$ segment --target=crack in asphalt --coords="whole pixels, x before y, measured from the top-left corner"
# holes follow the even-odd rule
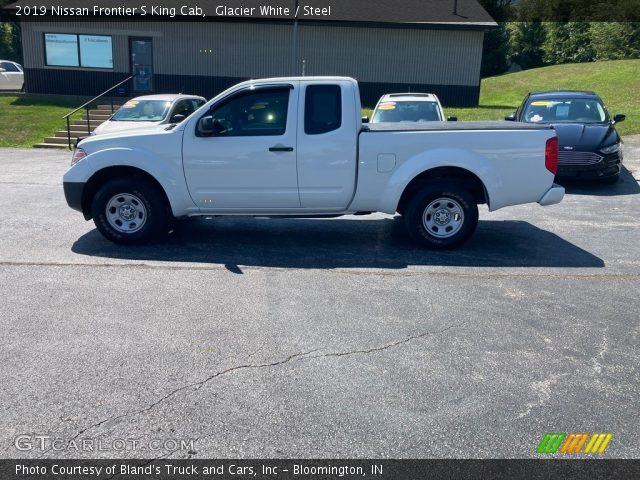
[[[261,364],[247,364],[233,367],[214,374],[200,381],[185,385],[171,391],[145,408],[134,412],[120,415],[106,419],[88,426],[78,432],[71,440],[75,440],[89,430],[100,427],[106,423],[118,420],[124,418],[142,414],[148,412],[164,401],[185,390],[190,389],[198,390],[208,382],[219,377],[239,370],[250,369],[257,369],[274,367],[282,365],[291,361],[297,358],[305,356],[318,351],[317,349],[307,352],[293,354],[282,360],[274,362]]]
[[[336,358],[355,355],[375,353],[403,345],[416,340],[432,336],[440,335],[458,327],[464,326],[468,321],[450,325],[442,329],[409,336],[403,339],[388,343],[381,346],[367,349],[353,350],[349,350],[342,352],[336,352],[311,356],[321,349],[316,349],[309,351],[290,355],[284,359],[274,362],[259,364],[246,364],[233,367],[227,369],[216,373],[200,381],[184,385],[171,391],[146,407],[137,411],[116,416],[105,419],[90,425],[80,430],[70,440],[75,440],[88,431],[100,427],[104,424],[122,419],[147,413],[168,399],[183,391],[191,389],[197,391],[211,381],[219,377],[241,370],[269,368],[281,366],[290,362],[296,359],[304,358],[308,359],[331,358]]]
[[[540,273],[515,272],[511,273],[489,272],[482,272],[436,271],[432,270],[420,271],[407,271],[397,272],[379,271],[382,269],[389,270],[384,267],[370,267],[366,271],[341,268],[290,268],[243,266],[243,271],[296,272],[305,272],[313,269],[329,273],[348,275],[377,276],[415,277],[424,276],[438,276],[460,278],[541,278],[595,280],[629,280],[634,281],[640,279],[640,273],[586,273],[582,274]],[[0,260],[0,267],[67,267],[90,268],[122,268],[134,270],[201,271],[217,271],[228,272],[227,266],[223,265],[158,265],[142,263],[94,263],[52,262],[17,262]],[[456,268],[495,268],[493,267],[462,266]]]
[[[379,352],[405,344],[415,340],[431,336],[439,335],[445,333],[454,328],[463,326],[469,322],[467,321],[456,324],[453,324],[440,330],[427,332],[410,336],[405,339],[389,343],[379,347],[376,347],[364,350],[355,350],[351,351],[330,353],[308,357],[308,359],[325,358],[335,357],[333,358],[362,354],[367,354]]]

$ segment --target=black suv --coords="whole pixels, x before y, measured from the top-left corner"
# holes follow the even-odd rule
[[[529,93],[517,111],[504,120],[546,124],[551,124],[556,130],[559,140],[559,159],[557,176],[582,179],[596,179],[612,183],[617,181],[621,168],[623,157],[622,141],[616,130],[614,125],[625,120],[625,115],[616,114],[612,119],[600,97],[595,92],[577,91],[551,91]]]

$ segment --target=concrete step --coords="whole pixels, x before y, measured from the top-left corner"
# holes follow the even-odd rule
[[[91,118],[103,118],[107,119],[111,117],[112,115],[111,111],[109,110],[90,110],[89,113]],[[74,115],[73,119],[77,119],[78,115],[82,114],[82,118],[86,118],[86,111],[81,111]]]
[[[75,122],[71,123],[70,127],[79,127],[75,129],[85,129],[86,132],[87,126],[87,122],[85,119],[84,121],[80,120]],[[91,119],[89,122],[90,127],[94,128],[100,125],[105,122],[99,120],[95,120]]]
[[[66,143],[64,144],[58,144],[44,143],[41,143],[33,145],[34,148],[53,149],[68,149],[68,145]]]
[[[97,106],[97,109],[103,111],[108,110],[110,113],[112,106],[111,108],[111,104],[101,104]],[[121,103],[114,103],[113,108],[115,113],[123,104]]]
[[[91,119],[106,121],[107,120],[111,117],[111,114],[98,114],[90,113],[90,115],[89,115]],[[84,119],[85,121],[87,117],[86,114],[82,116],[83,121]]]
[[[85,133],[87,132],[87,126],[86,122],[81,122],[83,123],[78,123],[77,125],[71,124],[70,126],[70,130],[73,131],[81,131]],[[95,124],[94,126],[92,121],[91,123],[92,127],[91,130],[95,129]],[[66,131],[66,126],[64,129],[65,133]]]
[[[93,115],[90,119],[90,123],[92,124],[95,123],[99,124],[103,123],[109,119],[94,118]],[[80,124],[84,124],[86,127],[87,120],[88,119],[84,118],[80,120],[78,120],[75,122],[73,123]]]
[[[44,139],[44,143],[47,144],[60,144],[65,146],[69,145],[66,137],[48,137]],[[74,146],[77,139],[77,137],[72,137],[71,140],[71,144]]]
[[[86,130],[71,130],[70,133],[71,138],[84,137],[90,136],[89,135]],[[54,136],[57,137],[63,138],[67,139],[67,132],[66,130],[63,130],[56,132]]]

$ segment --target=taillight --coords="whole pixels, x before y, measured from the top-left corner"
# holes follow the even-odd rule
[[[547,140],[546,144],[545,153],[545,168],[555,175],[557,173],[558,165],[558,138],[555,136]]]
[[[81,148],[76,148],[73,154],[72,160],[71,162],[71,166],[73,166],[79,162],[81,160],[87,156],[86,152]]]

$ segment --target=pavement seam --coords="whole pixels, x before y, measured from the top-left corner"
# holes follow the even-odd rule
[[[533,273],[465,272],[439,271],[408,272],[363,271],[334,268],[291,268],[243,266],[243,271],[296,272],[306,272],[310,270],[315,270],[330,273],[346,275],[407,277],[434,276],[443,276],[461,278],[508,278],[512,277],[525,278],[552,278],[557,279],[604,280],[640,280],[640,273],[617,273],[587,274]],[[48,262],[22,262],[0,261],[0,267],[57,267],[98,268],[121,268],[147,270],[190,271],[217,271],[228,272],[228,268],[224,265],[159,265],[134,263],[130,264],[124,263],[98,263]],[[458,268],[485,268],[483,267],[463,267]]]

